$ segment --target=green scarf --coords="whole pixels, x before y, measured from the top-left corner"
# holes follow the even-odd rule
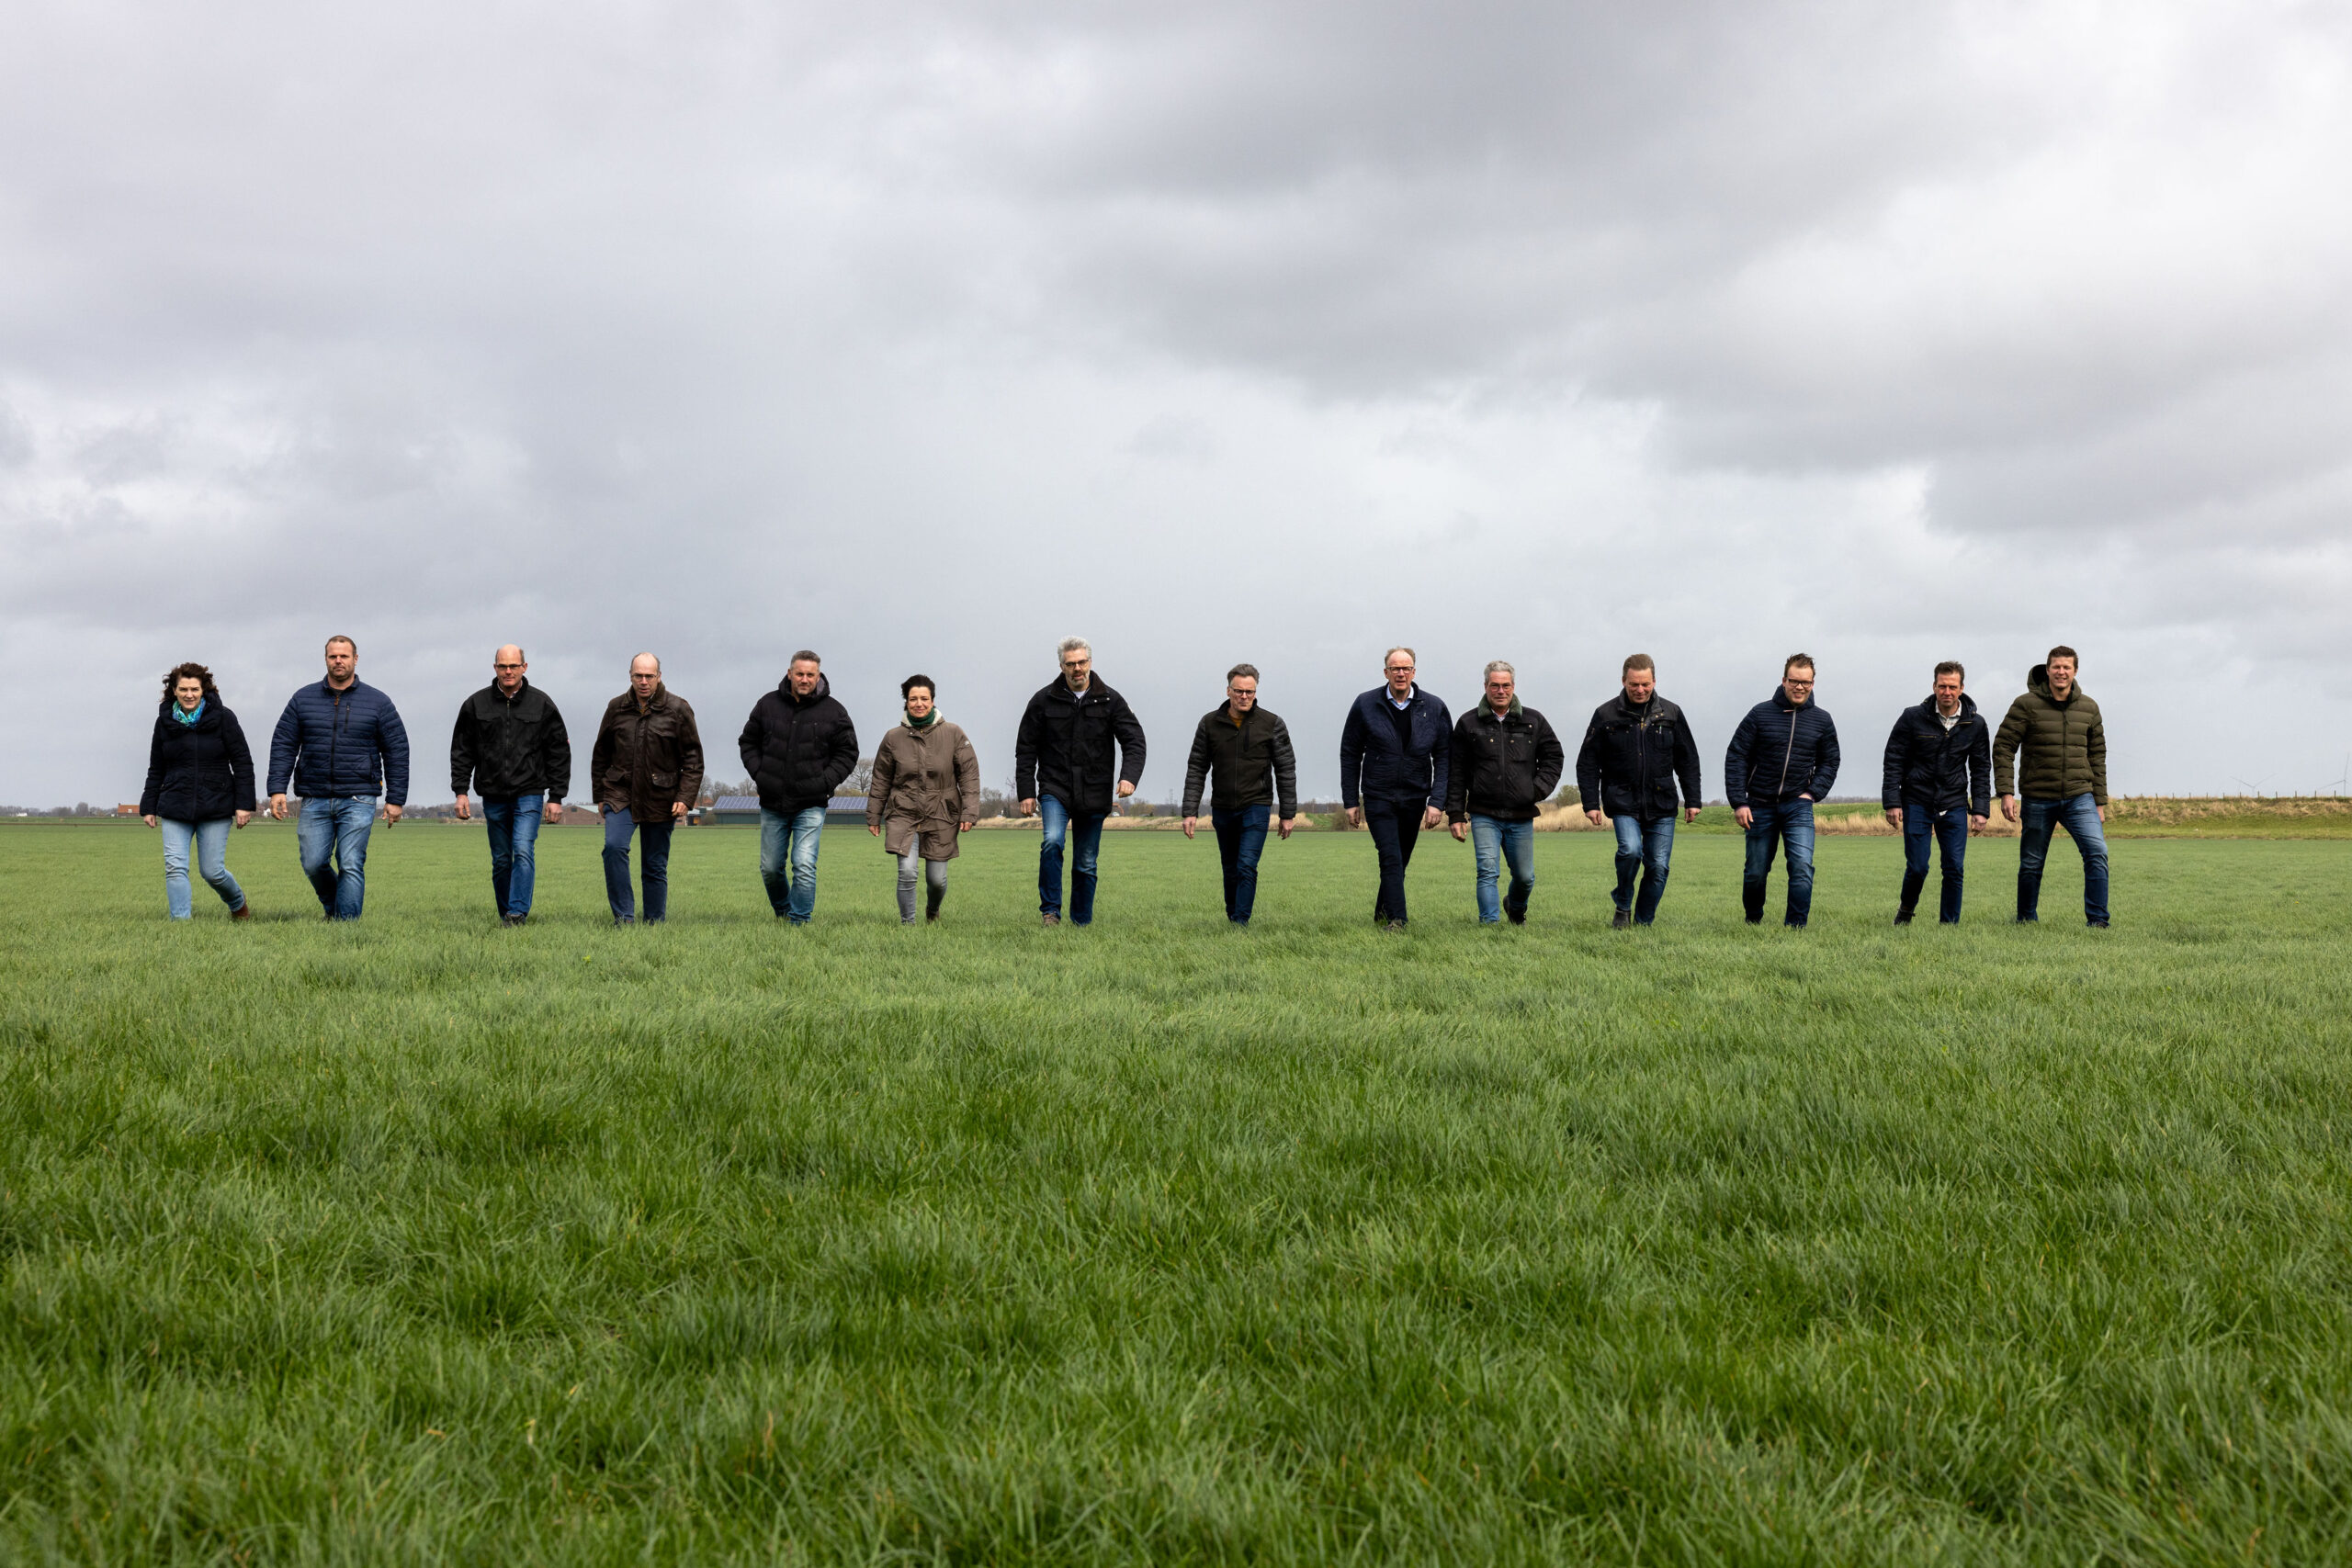
[[[208,700],[201,700],[194,711],[182,708],[175,699],[172,704],[172,715],[181,725],[192,727],[200,720],[208,704]]]
[[[902,715],[906,728],[918,732],[927,729],[940,722],[942,716],[941,712],[935,705],[925,718],[920,721]]]

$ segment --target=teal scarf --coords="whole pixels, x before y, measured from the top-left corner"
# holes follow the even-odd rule
[[[200,719],[208,705],[207,701],[201,700],[193,711],[182,708],[175,700],[171,705],[173,716],[182,725],[192,727]]]
[[[934,705],[925,718],[919,721],[902,715],[906,728],[918,732],[927,729],[940,722],[942,716],[941,711]]]

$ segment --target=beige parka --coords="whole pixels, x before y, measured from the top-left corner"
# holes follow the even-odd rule
[[[903,724],[889,730],[877,748],[871,773],[866,809],[867,824],[884,829],[884,849],[892,855],[904,855],[915,848],[919,831],[923,859],[946,860],[958,856],[957,827],[976,818],[980,803],[980,777],[976,753],[961,728],[943,718],[920,730]]]

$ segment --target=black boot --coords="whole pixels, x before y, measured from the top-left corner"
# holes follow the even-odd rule
[[[2018,885],[2017,920],[2021,923],[2037,921],[2039,891],[2041,880],[2041,874],[2020,873]]]
[[[945,890],[944,886],[932,886],[927,889],[926,905],[924,917],[926,923],[937,921]]]
[[[1743,883],[1743,905],[1747,923],[1758,924],[1762,921],[1767,886],[1764,882]]]
[[[1899,926],[1911,924],[1926,881],[1925,874],[1916,874],[1905,871],[1903,880],[1894,923]]]

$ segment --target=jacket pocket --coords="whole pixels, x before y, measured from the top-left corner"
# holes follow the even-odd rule
[[[669,791],[674,789],[679,776],[675,772],[655,771],[650,773],[648,780],[650,787],[658,791]]]

